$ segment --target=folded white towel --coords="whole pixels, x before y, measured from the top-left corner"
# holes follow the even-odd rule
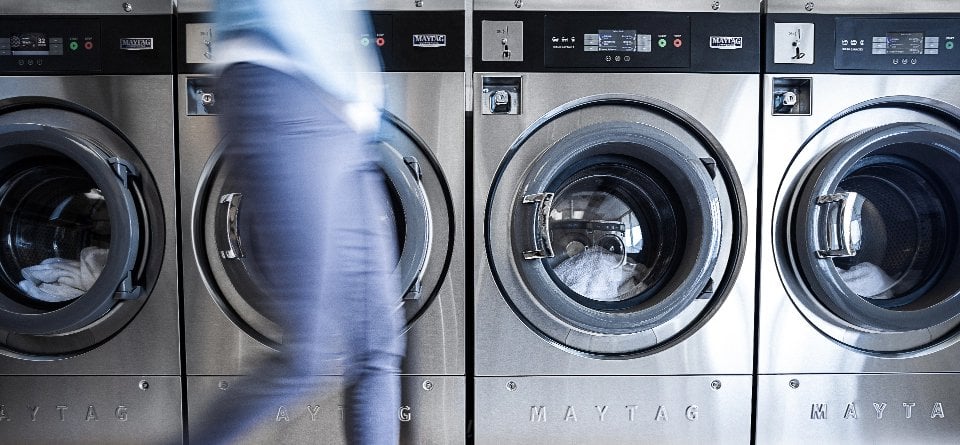
[[[556,275],[572,290],[585,297],[599,301],[619,301],[619,288],[625,279],[620,263],[623,256],[609,252],[602,248],[596,247],[588,247],[579,254],[564,261],[554,268]]]
[[[105,266],[108,253],[107,249],[92,247],[87,247],[81,251],[79,260],[72,260],[60,258],[50,258],[43,260],[40,264],[24,268],[21,272],[24,278],[18,285],[29,296],[43,301],[54,302],[64,301],[79,297],[91,288],[98,278]]]
[[[853,266],[848,270],[838,269],[839,275],[846,285],[855,293],[861,297],[875,299],[889,299],[895,296],[892,288],[896,282],[879,267],[869,262],[863,262]]]
[[[84,291],[68,286],[60,284],[41,283],[39,286],[35,283],[29,280],[24,280],[17,284],[22,291],[32,298],[43,301],[50,302],[61,302],[71,300],[84,294]]]
[[[42,261],[40,264],[24,268],[21,272],[24,278],[36,284],[45,283],[54,283],[64,279],[64,284],[76,283],[79,288],[80,276],[80,262],[76,260],[71,260],[60,258],[49,258]]]

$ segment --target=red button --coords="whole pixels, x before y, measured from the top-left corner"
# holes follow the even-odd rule
[[[385,39],[382,37],[378,37],[375,42],[378,47],[380,47],[384,46],[385,42]]]
[[[677,48],[680,48],[682,45],[682,40],[678,38],[673,41],[673,45]]]
[[[89,50],[93,49],[93,45],[94,46],[92,41],[88,41],[84,43],[84,48],[88,50]]]

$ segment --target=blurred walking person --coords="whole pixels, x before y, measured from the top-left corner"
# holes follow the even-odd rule
[[[343,415],[348,442],[360,444],[396,444],[399,440],[399,368],[404,350],[399,286],[391,275],[398,259],[395,219],[383,217],[390,213],[389,199],[372,140],[379,126],[382,92],[376,48],[360,46],[360,36],[369,31],[369,16],[349,9],[349,0],[217,0],[215,53],[221,69],[218,100],[222,107],[221,126],[227,141],[222,155],[241,168],[246,256],[259,259],[250,273],[261,288],[262,300],[254,304],[282,330],[281,349],[252,368],[224,416],[210,412],[190,435],[192,444],[240,443],[258,427],[273,421],[278,406],[307,407],[318,388],[329,394],[340,389],[323,387],[327,375],[343,375],[345,395]],[[316,443],[331,439],[318,437]]]

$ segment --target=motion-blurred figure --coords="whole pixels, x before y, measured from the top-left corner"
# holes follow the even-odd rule
[[[390,212],[385,184],[371,140],[379,125],[382,96],[377,53],[360,45],[360,36],[369,30],[369,17],[347,9],[349,0],[217,0],[217,62],[222,65],[218,97],[226,143],[223,155],[242,168],[244,220],[248,222],[244,240],[247,257],[259,259],[251,275],[257,277],[264,300],[254,303],[283,331],[280,351],[254,368],[222,416],[212,413],[191,436],[193,444],[236,443],[260,425],[273,421],[278,406],[297,407],[309,405],[308,395],[316,393],[324,375],[344,375],[345,395],[343,419],[349,443],[394,444],[398,442],[400,393],[399,368],[404,350],[399,290],[391,273],[396,264],[397,246],[395,220],[382,217]],[[321,388],[329,393],[341,388]]]

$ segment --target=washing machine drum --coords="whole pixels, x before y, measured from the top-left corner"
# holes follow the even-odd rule
[[[91,124],[91,133],[100,133],[101,139],[70,130],[35,124],[0,125],[0,232],[3,236],[0,246],[0,330],[4,331],[3,351],[18,355],[56,356],[82,352],[113,336],[128,323],[143,304],[147,268],[158,269],[158,251],[149,261],[148,248],[157,239],[150,232],[153,221],[145,212],[144,183],[148,190],[152,181],[142,176],[141,162],[129,145],[100,124]]]
[[[939,325],[955,324],[960,311],[960,262],[958,256],[960,209],[960,133],[931,124],[913,123],[886,125],[853,135],[835,144],[812,169],[805,184],[799,188],[795,199],[794,220],[787,238],[794,242],[794,258],[811,292],[820,304],[845,321],[864,330],[892,333],[917,331],[925,332]],[[892,335],[888,341],[870,346],[884,351],[901,347]],[[927,332],[927,342],[940,337]]]
[[[516,145],[502,165],[487,205],[487,254],[506,301],[532,329],[551,342],[578,352],[611,358],[630,357],[667,347],[696,329],[718,305],[737,265],[740,245],[738,184],[720,148],[704,136],[703,129],[693,129],[671,116],[638,103],[600,103],[572,110],[545,123]]]

